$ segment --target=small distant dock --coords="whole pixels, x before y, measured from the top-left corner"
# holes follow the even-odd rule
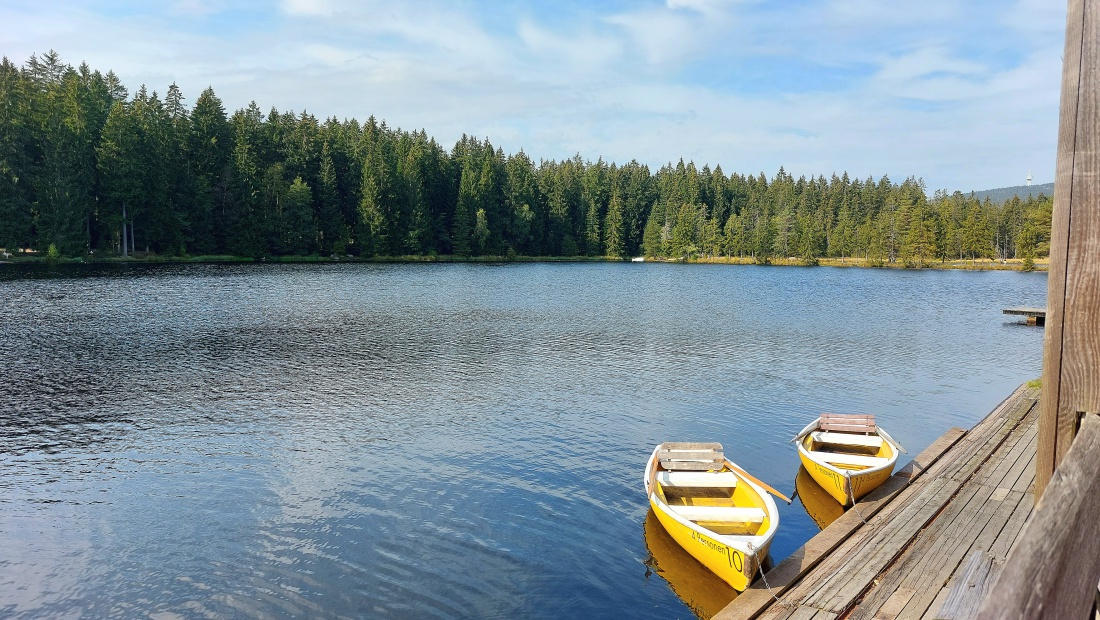
[[[971,430],[951,429],[894,476],[765,575],[769,589],[761,578],[714,617],[723,620],[763,618],[773,619],[972,618],[983,593],[1000,570],[1033,509],[1038,417],[1038,390],[1022,386]]]
[[[1003,310],[1003,314],[1022,316],[1026,317],[1028,325],[1044,326],[1046,318],[1046,308],[1017,307],[1009,308]]]

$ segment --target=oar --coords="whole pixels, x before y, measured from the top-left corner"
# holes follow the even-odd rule
[[[906,454],[909,454],[909,451],[904,449],[898,441],[894,439],[884,431],[880,427],[878,430],[880,435],[881,435],[885,438],[891,443],[898,446],[898,449]]]
[[[800,433],[790,440],[790,443],[794,443],[802,438],[819,427],[820,421],[820,417],[819,417],[805,427]]]
[[[727,460],[726,465],[735,470],[742,476],[753,483],[758,485],[770,493],[790,504],[792,503],[792,500],[765,483],[734,464],[731,461]]]

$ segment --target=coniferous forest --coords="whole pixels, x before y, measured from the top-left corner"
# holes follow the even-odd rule
[[[1031,259],[1048,254],[1052,198],[1044,196],[995,204],[956,192],[928,194],[922,180],[850,179],[847,174],[795,179],[781,168],[771,179],[678,161],[654,172],[636,161],[620,164],[581,159],[537,162],[523,152],[508,155],[488,141],[464,135],[449,151],[424,132],[391,128],[372,116],[363,122],[271,110],[265,114],[255,103],[229,114],[210,87],[190,105],[174,83],[162,96],[143,87],[131,96],[115,74],[66,65],[53,50],[18,67],[5,58],[0,65],[0,248],[36,250],[62,256],[152,254],[167,256],[460,256],[736,257],[765,263],[776,257],[795,257],[810,265],[825,257],[858,257],[870,265],[922,266],[957,259]]]

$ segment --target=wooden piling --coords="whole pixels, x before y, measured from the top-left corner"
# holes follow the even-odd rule
[[[1067,454],[1077,430],[1079,415],[1084,412],[1100,412],[1100,311],[1100,187],[1100,0],[1069,0],[1063,66],[1056,176],[1051,238],[1051,253],[1048,280],[1048,311],[1044,347],[1043,393],[1036,467],[1036,498],[1041,497],[1055,469]]]

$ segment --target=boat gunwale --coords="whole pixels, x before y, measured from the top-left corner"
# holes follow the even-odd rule
[[[644,479],[650,505],[670,517],[675,521],[685,527],[734,548],[747,556],[757,557],[760,548],[768,548],[778,528],[779,516],[777,507],[773,499],[763,488],[737,473],[740,467],[727,457],[723,457],[724,464],[738,479],[740,484],[747,484],[761,498],[765,505],[763,509],[769,520],[768,528],[762,533],[753,535],[720,534],[685,518],[678,514],[656,491],[656,479],[659,445],[654,450],[647,464]]]
[[[815,422],[816,426],[810,431],[799,435],[796,442],[799,453],[812,462],[828,469],[844,477],[859,476],[865,476],[877,473],[888,467],[892,470],[896,464],[901,451],[899,446],[887,436],[880,433],[877,427],[873,434],[879,437],[890,446],[892,454],[887,461],[880,465],[857,470],[843,469],[814,457],[811,451],[805,447],[806,440],[813,431],[820,428],[820,418]],[[862,434],[843,431],[831,431],[829,432],[846,433],[856,435]]]

